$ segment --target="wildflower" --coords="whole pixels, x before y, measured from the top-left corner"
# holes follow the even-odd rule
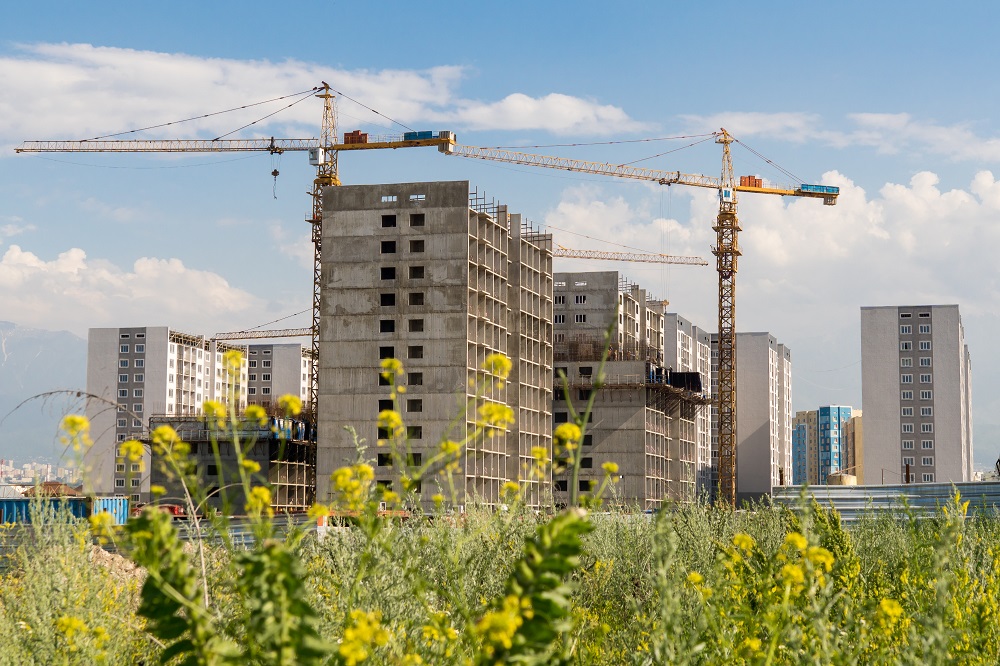
[[[271,506],[272,499],[270,490],[264,486],[258,486],[251,489],[245,508],[248,515],[259,516],[265,512],[269,517],[274,515]]]
[[[877,618],[880,624],[887,626],[894,624],[900,619],[903,614],[903,609],[899,602],[889,598],[880,600],[877,612]]]
[[[382,500],[388,504],[394,504],[400,502],[400,495],[397,493],[385,487],[381,487],[382,493]]]
[[[440,450],[443,454],[450,456],[457,456],[461,449],[461,445],[457,442],[450,440],[441,441]]]
[[[242,368],[243,357],[241,351],[233,349],[225,353],[223,357],[224,364],[229,374],[232,375],[238,374]]]
[[[703,576],[699,573],[693,571],[688,574],[687,578],[687,582],[693,585],[697,585],[701,584],[704,580]]]
[[[261,468],[259,464],[256,461],[248,459],[244,459],[241,464],[243,468],[247,471],[252,474],[259,472]]]
[[[302,401],[299,397],[292,394],[285,394],[279,398],[278,403],[279,408],[288,416],[298,416],[302,411]]]
[[[512,481],[506,481],[503,485],[501,489],[501,495],[510,495],[515,497],[519,494],[520,490],[519,483]]]
[[[164,486],[160,485],[152,485],[150,488],[151,495],[156,496],[161,496],[166,494],[166,490]]]
[[[805,537],[799,533],[795,532],[789,532],[784,539],[784,544],[801,552],[806,550],[808,543]]]
[[[212,400],[208,400],[203,403],[203,411],[207,419],[216,427],[222,430],[226,425],[226,408],[222,403]]]
[[[267,425],[268,420],[266,412],[262,406],[258,405],[249,405],[245,412],[245,419],[250,422],[255,422],[262,427]]]
[[[401,415],[396,410],[382,410],[378,415],[378,427],[387,431],[392,438],[402,437],[405,433],[405,429]]]
[[[307,510],[307,516],[312,520],[317,520],[321,517],[328,516],[330,512],[328,507],[322,504],[315,503]]]
[[[745,533],[737,533],[733,539],[733,545],[746,552],[751,552],[755,546],[755,541],[753,537]]]
[[[57,620],[56,625],[57,630],[64,634],[68,639],[72,639],[75,634],[80,633],[85,633],[89,630],[86,624],[80,617],[63,615]]]
[[[794,586],[798,586],[804,584],[804,573],[801,566],[797,564],[785,564],[782,568],[780,574],[785,583]]]
[[[85,416],[77,415],[66,415],[61,422],[61,428],[66,434],[62,439],[63,443],[67,445],[71,445],[74,451],[78,452],[83,448],[88,448],[94,443],[89,434],[90,428],[90,422]]]
[[[431,498],[436,508],[440,508],[442,505],[444,500],[444,496],[442,494],[438,493],[432,496]]]
[[[611,475],[617,474],[619,470],[619,466],[613,462],[603,462],[602,467],[606,474]]]
[[[821,567],[828,573],[831,569],[835,559],[830,551],[819,546],[811,546],[807,548],[805,556],[814,566]]]
[[[122,443],[119,449],[119,455],[124,458],[126,458],[131,462],[138,462],[142,460],[144,451],[143,446],[138,440],[130,440]]]
[[[564,448],[568,450],[575,449],[582,437],[581,429],[576,424],[570,423],[563,423],[556,428],[553,433],[554,442],[558,448]]]
[[[381,617],[380,613],[376,613],[354,610],[350,613],[351,626],[345,629],[344,633],[338,652],[348,666],[353,666],[367,659],[370,655],[373,646],[383,646],[389,641],[389,632],[380,626]]]
[[[516,631],[523,623],[521,600],[515,595],[510,595],[505,598],[501,609],[487,613],[475,624],[475,631],[486,641],[485,650],[491,657],[499,646],[506,650],[511,648]]]
[[[482,366],[483,370],[489,373],[497,376],[502,380],[506,380],[512,368],[512,363],[508,357],[499,353],[494,353],[487,356]]]
[[[752,654],[758,653],[761,650],[762,642],[759,638],[753,637],[749,637],[744,640],[742,644],[742,648],[746,651]]]
[[[114,522],[113,516],[107,512],[99,512],[89,516],[88,521],[90,525],[91,532],[98,538],[101,543],[105,543],[112,534]]]
[[[533,458],[537,463],[543,464],[548,461],[548,450],[544,447],[536,446],[531,448],[531,453]]]
[[[488,436],[492,436],[506,430],[508,426],[512,425],[515,421],[514,412],[509,406],[493,402],[487,402],[478,408],[479,421],[478,425],[484,428]]]
[[[348,467],[341,467],[334,472],[331,477],[333,491],[337,497],[338,503],[348,510],[356,511],[361,509],[368,497],[371,482],[374,478],[374,471],[369,465],[361,463]]]
[[[392,358],[386,358],[381,361],[380,365],[382,369],[381,376],[387,381],[392,381],[395,377],[404,375],[403,365],[398,359]]]

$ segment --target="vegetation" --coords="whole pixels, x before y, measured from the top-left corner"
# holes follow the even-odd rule
[[[717,664],[995,664],[1000,662],[1000,518],[968,515],[960,496],[933,518],[920,520],[905,514],[869,516],[847,531],[834,511],[805,502],[795,511],[763,504],[743,512],[701,503],[670,507],[654,515],[599,505],[614,470],[594,492],[560,511],[538,512],[524,505],[518,483],[506,489],[505,511],[467,504],[465,514],[451,512],[460,451],[477,438],[499,435],[512,417],[502,406],[476,398],[441,441],[439,453],[414,470],[398,410],[387,410],[378,416],[386,439],[380,443],[408,474],[407,488],[440,484],[432,518],[407,518],[378,511],[381,503],[412,509],[414,499],[376,486],[362,445],[357,462],[334,473],[335,501],[312,508],[313,517],[328,515],[335,525],[323,539],[302,531],[277,534],[266,488],[254,486],[255,464],[241,464],[239,479],[256,542],[247,550],[226,541],[226,517],[212,513],[185,526],[192,539],[183,541],[180,522],[149,508],[120,530],[99,516],[84,524],[54,513],[28,526],[6,561],[0,593],[0,663],[23,664]],[[170,429],[158,429],[152,439],[160,457],[188,489],[191,508],[202,502],[185,446]],[[587,411],[556,434],[556,457],[577,466]],[[205,412],[235,434],[240,420],[261,418],[255,411],[240,415],[210,403]],[[477,393],[506,378],[504,358],[489,359]],[[78,418],[66,422],[68,446],[87,446],[87,424]],[[403,389],[394,381],[404,370],[395,361],[383,365],[394,399]],[[540,452],[532,476],[552,463]],[[115,556],[94,545],[96,539],[122,554]],[[122,454],[141,457],[128,442]],[[287,399],[290,414],[300,406]]]

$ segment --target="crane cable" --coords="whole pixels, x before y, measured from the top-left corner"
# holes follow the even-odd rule
[[[302,95],[303,96],[311,95],[319,88],[313,88],[309,90],[236,107],[225,110],[156,125],[99,136],[83,140],[86,141],[94,141],[129,134],[136,133],[182,123],[211,117],[222,114],[253,107]]]
[[[800,183],[804,182],[802,179],[774,162],[749,146],[745,143],[739,140],[734,137],[733,141],[738,144],[763,161],[777,170],[785,176],[789,178],[794,182]]]

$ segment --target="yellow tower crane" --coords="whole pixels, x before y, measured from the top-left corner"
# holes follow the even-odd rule
[[[85,153],[207,153],[230,152],[266,152],[272,155],[298,151],[308,152],[310,164],[316,167],[316,176],[313,182],[311,218],[305,220],[311,224],[311,236],[314,247],[311,350],[314,359],[308,406],[308,418],[316,419],[318,400],[319,335],[322,243],[322,191],[324,187],[339,186],[338,155],[340,151],[353,150],[391,149],[430,146],[438,146],[441,150],[455,143],[455,136],[451,131],[431,132],[410,132],[398,135],[370,139],[369,135],[356,131],[345,135],[343,143],[338,143],[334,100],[337,95],[325,81],[311,91],[324,102],[319,139],[271,139],[156,140],[26,141],[14,151],[18,153],[49,153],[54,152]]]
[[[713,252],[716,257],[718,277],[718,388],[716,394],[718,417],[719,463],[719,497],[735,506],[736,498],[737,393],[736,386],[736,274],[741,253],[737,235],[741,229],[737,216],[737,192],[746,192],[822,199],[825,205],[835,205],[839,194],[839,187],[803,184],[786,187],[765,186],[761,180],[753,177],[742,177],[738,185],[734,176],[730,146],[735,140],[724,128],[714,135],[723,149],[721,178],[716,177],[557,157],[544,156],[495,148],[481,148],[444,143],[438,149],[445,154],[470,158],[654,182],[664,185],[676,184],[715,189],[719,194],[719,211],[714,229],[717,239]]]

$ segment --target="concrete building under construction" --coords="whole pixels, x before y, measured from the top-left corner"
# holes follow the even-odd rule
[[[357,460],[358,452],[350,427],[371,446],[378,438],[376,416],[384,408],[397,406],[405,422],[415,466],[437,451],[442,438],[460,440],[476,425],[474,412],[455,423],[452,418],[476,398],[476,384],[485,378],[480,366],[491,353],[504,353],[514,365],[505,385],[494,384],[483,398],[512,407],[517,421],[504,435],[478,440],[463,453],[458,501],[500,502],[504,482],[522,480],[522,491],[530,504],[538,504],[549,494],[549,477],[527,479],[534,446],[551,453],[552,357],[552,237],[533,231],[503,205],[471,191],[468,181],[334,187],[324,191],[323,210],[317,476],[317,499],[330,499],[330,473]],[[406,391],[394,406],[380,378],[380,361],[390,356],[404,363]],[[381,455],[375,478],[381,483],[397,486],[398,471]],[[439,490],[430,478],[419,487],[423,500]]]
[[[662,302],[651,300],[645,290],[625,280],[617,271],[603,272],[556,273],[554,289],[554,311],[556,391],[553,413],[555,426],[570,419],[569,404],[581,412],[593,391],[598,391],[582,445],[579,491],[586,492],[604,476],[603,462],[618,464],[617,483],[607,499],[652,510],[667,500],[691,500],[696,495],[697,418],[709,402],[690,373],[669,373],[663,366],[664,318]],[[557,503],[568,500],[570,478],[567,473],[555,477],[554,494]],[[602,377],[598,377],[598,367],[606,345],[609,353]],[[565,375],[565,386],[559,381]]]

